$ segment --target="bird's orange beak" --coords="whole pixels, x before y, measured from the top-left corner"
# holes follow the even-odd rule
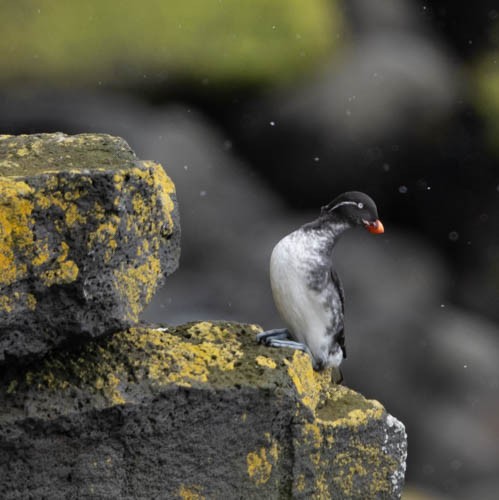
[[[384,227],[381,221],[377,220],[373,222],[364,222],[364,227],[371,233],[376,234],[380,234],[384,233]]]

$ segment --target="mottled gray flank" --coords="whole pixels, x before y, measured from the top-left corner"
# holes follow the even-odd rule
[[[315,353],[315,359],[316,367],[320,369],[328,366],[328,355],[339,356],[346,358],[346,353],[344,333],[344,293],[341,281],[333,267],[333,253],[334,247],[343,232],[349,229],[353,226],[336,216],[330,214],[326,216],[322,216],[312,222],[305,225],[290,235],[290,246],[304,249],[297,265],[300,269],[300,274],[305,277],[307,287],[317,294],[316,299],[325,312],[328,319],[323,326],[322,334],[327,352]],[[306,339],[314,333],[307,331],[293,333],[303,336],[307,345]],[[305,303],[302,307],[308,307]]]

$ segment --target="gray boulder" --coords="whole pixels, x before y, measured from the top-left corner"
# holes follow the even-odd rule
[[[0,385],[0,496],[5,499],[44,498],[118,498],[122,499],[187,498],[307,499],[312,498],[399,498],[403,484],[407,444],[404,426],[376,401],[370,401],[346,387],[331,385],[331,372],[314,373],[307,354],[258,346],[253,336],[258,329],[252,325],[201,322],[173,328],[136,327],[108,338],[92,340],[77,352],[52,354],[26,368],[6,371]]]
[[[179,253],[179,226],[174,186],[160,165],[139,160],[123,139],[105,135],[87,134],[68,136],[59,133],[24,136],[0,136],[0,268],[0,364],[12,357],[16,358],[43,354],[51,348],[65,342],[73,343],[127,327],[136,322],[139,315],[165,277],[177,268]]]

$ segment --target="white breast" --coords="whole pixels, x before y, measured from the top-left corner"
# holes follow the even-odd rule
[[[273,295],[276,306],[282,318],[295,339],[307,345],[316,359],[322,359],[327,358],[331,337],[326,335],[326,331],[331,322],[331,311],[326,291],[318,292],[311,289],[307,286],[311,267],[324,258],[320,253],[323,243],[320,239],[307,237],[303,232],[297,231],[283,238],[275,247],[272,253],[270,265],[270,276]],[[324,269],[324,273],[329,273],[328,269]]]

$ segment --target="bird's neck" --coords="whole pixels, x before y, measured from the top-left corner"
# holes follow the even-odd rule
[[[310,234],[307,236],[321,242],[321,253],[331,254],[334,246],[340,237],[344,232],[352,227],[349,223],[340,218],[328,216],[327,218],[321,217],[303,226],[301,229]]]

